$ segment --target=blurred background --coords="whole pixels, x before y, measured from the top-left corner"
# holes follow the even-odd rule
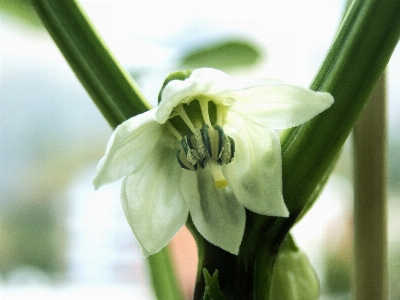
[[[112,131],[74,75],[51,39],[25,0],[0,0],[0,298],[4,300],[47,297],[51,299],[85,299],[89,296],[99,299],[153,299],[145,262],[121,210],[119,200],[119,182],[94,191],[91,181]],[[114,54],[138,82],[150,102],[155,105],[158,92],[166,75],[173,70],[206,66],[222,69],[233,77],[262,78],[278,78],[288,83],[307,87],[315,74],[336,32],[344,6],[344,1],[183,2],[97,1],[82,1],[82,6]],[[335,170],[321,196],[310,212],[294,229],[294,236],[299,246],[307,253],[319,276],[324,299],[351,299],[352,231],[352,144],[347,142]],[[400,52],[397,48],[389,64],[387,80],[389,132],[388,163],[390,291],[391,299],[400,299],[400,197]],[[170,244],[184,292],[189,298],[193,288],[196,265],[195,243],[184,228]]]

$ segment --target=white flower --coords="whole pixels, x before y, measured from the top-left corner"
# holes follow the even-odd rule
[[[159,106],[126,121],[116,128],[108,143],[105,155],[100,162],[93,182],[96,188],[124,177],[121,194],[122,205],[127,219],[140,245],[144,256],[148,256],[161,250],[185,223],[189,212],[198,231],[211,243],[234,254],[238,253],[244,231],[246,218],[245,208],[258,214],[282,217],[289,215],[282,196],[282,168],[280,142],[277,134],[273,129],[289,128],[304,123],[330,106],[334,102],[331,94],[285,85],[276,81],[265,81],[249,82],[234,80],[224,73],[214,69],[205,68],[192,71],[174,72],[167,78],[159,95]]]

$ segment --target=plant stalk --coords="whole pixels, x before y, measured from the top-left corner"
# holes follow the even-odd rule
[[[96,105],[108,122],[113,128],[133,116],[146,111],[151,107],[143,95],[138,86],[125,69],[120,65],[87,17],[77,1],[71,0],[56,1],[52,0],[31,0],[31,4],[74,72]]]
[[[373,300],[377,299],[384,300],[388,299],[388,279],[387,203],[386,187],[387,183],[386,147],[387,132],[386,128],[385,73],[380,79],[366,107],[354,129],[353,139],[354,151],[354,300]]]

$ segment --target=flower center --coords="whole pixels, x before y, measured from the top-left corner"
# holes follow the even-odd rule
[[[191,110],[189,107],[194,101],[190,105],[182,104],[175,108],[173,113],[174,125],[172,120],[168,121],[168,127],[170,131],[180,142],[181,148],[177,153],[177,160],[181,167],[188,170],[196,171],[204,168],[208,166],[217,188],[224,188],[229,184],[222,173],[221,166],[231,162],[234,156],[235,146],[233,139],[224,133],[222,126],[223,115],[225,111],[224,107],[218,107],[210,101],[206,100],[196,100],[199,102],[195,106],[201,109]],[[209,103],[213,104],[216,110],[216,114],[212,117],[216,120],[211,123],[210,116],[209,107],[213,107]],[[179,121],[183,121],[189,131],[184,131],[185,126],[179,126],[179,122],[177,122],[176,117],[180,117]]]

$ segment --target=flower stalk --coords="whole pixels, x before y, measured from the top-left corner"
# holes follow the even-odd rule
[[[354,155],[354,273],[354,300],[388,299],[388,281],[387,212],[386,181],[387,177],[386,166],[386,119],[385,74],[382,74],[381,78],[372,94],[367,106],[355,127],[353,135]]]

